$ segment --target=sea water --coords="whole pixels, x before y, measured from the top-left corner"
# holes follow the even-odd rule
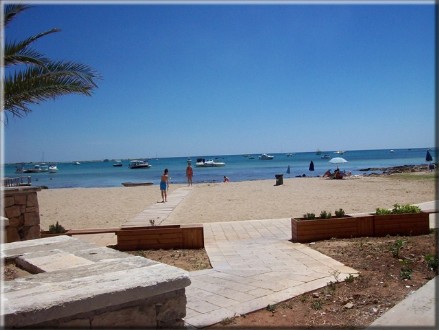
[[[73,163],[58,163],[58,173],[15,173],[17,164],[4,164],[4,177],[31,176],[32,186],[45,186],[49,188],[96,187],[121,187],[122,182],[151,182],[158,185],[163,169],[168,168],[171,183],[186,183],[185,171],[188,159],[191,159],[194,172],[193,184],[205,182],[222,182],[224,175],[234,182],[255,180],[272,179],[275,183],[275,175],[283,174],[285,178],[292,178],[300,176],[322,176],[325,171],[329,169],[334,170],[337,166],[342,170],[350,171],[354,175],[361,175],[369,173],[360,169],[390,167],[395,166],[428,164],[425,159],[427,150],[431,149],[433,161],[437,161],[437,150],[433,148],[416,148],[412,149],[402,149],[358,150],[346,151],[342,154],[338,154],[333,151],[311,152],[300,152],[291,154],[283,153],[275,153],[273,160],[260,160],[256,154],[252,155],[253,159],[246,155],[204,155],[188,157],[156,158],[148,160],[152,167],[145,169],[132,169],[128,168],[129,160],[122,160],[123,167],[113,167],[114,160],[106,161],[80,161],[80,166]],[[212,159],[218,162],[226,163],[225,167],[200,168],[195,166],[196,158]],[[335,157],[342,157],[349,162],[341,164],[333,164],[328,161]],[[308,171],[311,160],[314,164],[314,171]],[[323,159],[322,155],[328,155],[330,159]],[[289,165],[290,173],[286,173]],[[375,170],[371,172],[380,172]]]

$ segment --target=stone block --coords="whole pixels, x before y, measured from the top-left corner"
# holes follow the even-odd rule
[[[18,233],[18,231],[16,227],[12,227],[10,225],[7,229],[6,227],[6,240],[4,240],[8,243],[14,242],[21,241],[21,239]]]
[[[9,207],[13,205],[14,205],[14,198],[11,196],[5,196],[4,201],[4,207]]]
[[[19,227],[23,225],[24,225],[24,217],[22,216],[17,217],[9,218],[9,226],[14,227]]]
[[[84,329],[91,328],[90,321],[89,319],[75,319],[70,321],[60,322],[57,326],[58,328],[69,329]]]
[[[181,289],[176,291],[172,292],[173,297],[162,302],[156,305],[157,311],[157,321],[159,327],[172,327],[170,328],[181,326],[180,322],[186,315],[186,300],[185,289]]]
[[[29,227],[25,227],[25,229],[24,231],[25,235],[24,239],[27,240],[36,239],[40,238],[41,234],[41,232],[39,224]]]
[[[27,203],[27,195],[25,194],[18,194],[14,196],[14,204],[19,205],[26,205]]]
[[[30,206],[38,206],[38,204],[37,193],[30,193],[32,194],[28,194],[27,199],[27,204],[25,205]]]
[[[20,208],[18,205],[12,205],[14,206],[6,207],[5,210],[5,216],[10,219],[16,217],[20,216],[21,213]]]
[[[39,213],[38,207],[34,206],[30,206],[32,207],[25,207],[25,208],[24,212],[27,213]]]
[[[149,305],[145,306],[135,306],[113,311],[106,312],[95,316],[92,320],[91,325],[92,328],[103,328],[107,329],[112,328],[124,328],[128,326],[131,328],[156,328],[157,326],[155,307],[154,305]]]
[[[24,216],[24,225],[27,226],[39,225],[40,221],[39,214],[37,213],[25,213]]]

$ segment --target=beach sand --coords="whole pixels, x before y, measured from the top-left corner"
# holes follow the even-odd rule
[[[242,182],[194,184],[191,192],[162,224],[182,224],[299,217],[306,213],[314,213],[318,216],[323,209],[333,213],[341,207],[347,213],[373,212],[377,207],[392,208],[394,204],[419,203],[435,200],[435,181],[431,176],[419,174],[403,178],[398,176],[362,177],[334,180],[319,178],[284,178],[284,185],[274,186],[275,180],[267,180]],[[38,193],[41,226],[44,231],[57,221],[67,229],[98,228],[118,227],[135,216],[147,207],[161,200],[159,186],[147,186],[145,187],[91,188],[53,189],[43,190]],[[180,187],[187,186],[171,184],[169,193]]]

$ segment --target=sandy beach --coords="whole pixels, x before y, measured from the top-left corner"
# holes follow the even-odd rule
[[[299,217],[306,213],[311,212],[317,215],[323,210],[333,212],[341,207],[347,213],[357,213],[374,211],[377,207],[390,208],[395,204],[418,203],[435,200],[435,181],[432,176],[424,173],[418,173],[417,175],[401,176],[360,177],[339,180],[331,180],[320,178],[298,178],[284,179],[284,185],[274,186],[275,180],[201,184],[195,184],[190,193],[177,207],[163,224],[183,224],[282,218]],[[38,196],[40,211],[41,228],[45,230],[57,221],[67,229],[98,228],[118,227],[139,213],[147,207],[161,200],[159,186],[140,187],[50,189],[39,191]],[[187,186],[171,184],[169,191],[170,195],[177,188]]]

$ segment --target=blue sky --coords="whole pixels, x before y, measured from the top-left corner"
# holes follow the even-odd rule
[[[329,150],[431,147],[435,141],[435,21],[433,5],[296,4],[239,4],[168,5],[143,2],[139,5],[114,3],[74,5],[60,2],[52,5],[36,5],[17,17],[5,31],[6,39],[18,40],[57,27],[63,31],[44,37],[32,46],[52,59],[77,61],[93,67],[102,77],[92,97],[70,95],[32,106],[33,112],[24,118],[11,118],[3,129],[5,162],[41,161],[64,161],[115,158],[160,157]]]

